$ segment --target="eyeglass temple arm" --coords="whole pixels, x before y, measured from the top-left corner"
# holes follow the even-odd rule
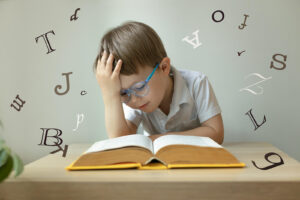
[[[149,80],[150,80],[158,66],[159,66],[159,63],[158,63],[155,68],[152,72],[148,77],[146,80],[147,83]]]
[[[159,63],[158,63],[155,68],[152,72],[148,77],[145,82],[147,83],[151,78],[159,65]],[[130,91],[127,89],[122,89],[121,91],[126,92]]]

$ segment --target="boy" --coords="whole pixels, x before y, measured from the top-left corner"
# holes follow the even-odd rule
[[[94,71],[101,90],[105,106],[105,122],[108,135],[111,138],[132,134],[136,134],[138,125],[142,122],[144,130],[144,134],[150,137],[153,141],[160,136],[170,134],[192,135],[199,136],[206,136],[221,144],[223,143],[224,133],[223,123],[220,108],[212,88],[206,76],[200,72],[188,70],[178,70],[170,64],[170,60],[167,55],[162,42],[160,38],[152,28],[145,24],[140,22],[129,21],[107,32],[101,40],[100,51],[94,63]]]

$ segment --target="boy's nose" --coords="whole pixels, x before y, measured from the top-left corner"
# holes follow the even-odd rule
[[[132,94],[131,97],[131,103],[135,105],[136,106],[138,106],[139,99],[140,97],[135,96],[137,95]]]

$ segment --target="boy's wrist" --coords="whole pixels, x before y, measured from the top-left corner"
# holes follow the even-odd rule
[[[104,95],[103,98],[105,104],[108,103],[109,103],[115,100],[119,102],[121,102],[121,98],[119,94],[110,94],[108,95]]]

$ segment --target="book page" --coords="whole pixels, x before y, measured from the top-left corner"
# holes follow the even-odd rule
[[[152,140],[148,137],[140,134],[133,134],[131,135],[122,136],[118,137],[104,140],[94,143],[86,152],[85,150],[84,154],[92,152],[95,152],[107,150],[119,148],[129,146],[135,146],[142,147],[148,149],[152,152],[153,152]]]
[[[154,154],[155,154],[162,148],[169,145],[175,145],[179,144],[190,145],[198,146],[209,147],[224,148],[209,137],[198,136],[182,135],[177,135],[173,134],[175,135],[168,135],[162,136],[154,140],[153,145],[154,150]]]

